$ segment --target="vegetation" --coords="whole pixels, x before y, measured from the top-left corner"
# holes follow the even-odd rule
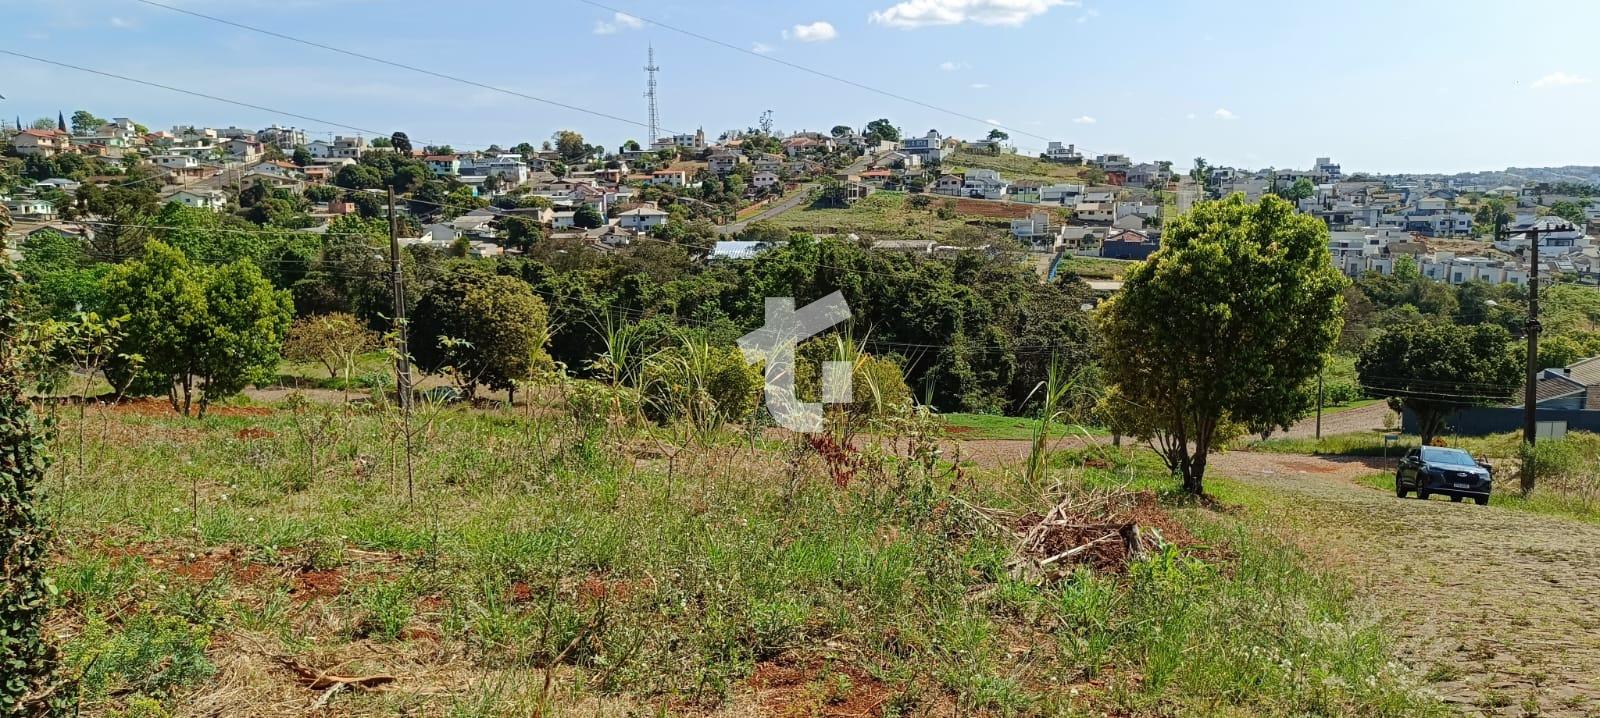
[[[1316,375],[1339,332],[1343,281],[1326,253],[1326,227],[1310,217],[1295,214],[1288,202],[1271,196],[1252,206],[1237,195],[1225,200],[1201,204],[1167,228],[1160,251],[1128,274],[1124,290],[1101,308],[1098,318],[1105,345],[1102,363],[1110,390],[1105,401],[1113,426],[1124,433],[1157,441],[1170,471],[1182,477],[1185,491],[1202,494],[1207,453],[1224,442],[1233,425],[1256,432],[1287,426],[1304,414],[1306,400],[1301,387]]]
[[[1464,408],[1509,400],[1517,389],[1522,364],[1508,346],[1510,337],[1502,327],[1485,325],[1467,327],[1435,322],[1420,322],[1393,327],[1374,338],[1363,351],[1357,367],[1364,387],[1375,396],[1391,398],[1400,406],[1416,414],[1423,443],[1430,443],[1441,430],[1446,417]]]

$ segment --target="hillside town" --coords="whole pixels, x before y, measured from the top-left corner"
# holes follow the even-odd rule
[[[949,241],[949,237],[857,234],[885,249],[1015,251],[1136,261],[1159,249],[1163,220],[1200,202],[1237,193],[1252,201],[1271,193],[1292,200],[1299,211],[1327,223],[1335,265],[1348,276],[1390,272],[1402,256],[1416,263],[1426,277],[1454,284],[1473,281],[1519,284],[1527,282],[1526,230],[1537,229],[1543,276],[1600,285],[1600,256],[1589,234],[1600,213],[1594,188],[1577,182],[1491,186],[1445,177],[1380,176],[1346,172],[1330,158],[1316,158],[1306,170],[1211,167],[1202,158],[1186,169],[1166,160],[1139,162],[1123,154],[1084,154],[1075,145],[1053,142],[1036,157],[1022,155],[999,129],[974,141],[930,131],[905,134],[884,119],[858,130],[842,124],[828,132],[774,130],[766,116],[761,126],[709,136],[703,129],[609,149],[585,144],[580,133],[565,130],[540,143],[459,151],[450,147],[412,147],[402,132],[389,137],[316,136],[295,127],[223,128],[180,126],[155,131],[122,116],[103,121],[84,111],[24,126],[20,119],[2,133],[19,172],[1,191],[20,233],[51,231],[87,237],[105,220],[83,202],[83,187],[112,188],[138,183],[166,201],[219,213],[248,213],[257,187],[290,202],[293,229],[316,231],[338,216],[377,206],[361,195],[381,186],[366,169],[394,157],[413,168],[406,179],[416,196],[401,205],[408,230],[400,242],[478,257],[522,252],[530,238],[577,241],[603,252],[643,239],[697,237],[709,259],[745,257],[756,247],[742,235],[753,223],[786,215],[802,229],[809,208],[847,208],[878,192],[904,194],[906,204],[965,219],[982,241]]]

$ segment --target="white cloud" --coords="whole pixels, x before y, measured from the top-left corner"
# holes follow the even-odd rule
[[[1094,18],[1099,17],[1100,11],[1091,8],[1089,9],[1085,9],[1075,21],[1079,24],[1084,24]]]
[[[603,20],[597,22],[593,30],[594,34],[605,35],[614,34],[624,30],[631,30],[643,28],[644,23],[642,19],[617,11],[609,21]]]
[[[751,51],[761,54],[771,53],[775,49],[770,45],[760,42],[755,42],[752,46]]]
[[[980,90],[989,88],[991,86],[986,83],[973,83],[969,85],[970,89]]]
[[[784,38],[791,38],[803,42],[823,42],[832,40],[837,37],[837,32],[833,25],[825,21],[818,21],[813,23],[795,25],[792,29],[784,32]]]
[[[1000,126],[1004,123],[996,119],[986,119],[985,122],[991,125]]]
[[[116,28],[123,29],[131,29],[137,26],[134,22],[120,17],[114,16],[109,19],[110,25]]]
[[[1557,71],[1540,78],[1531,85],[1535,89],[1539,89],[1589,84],[1590,78],[1571,74],[1565,72]]]
[[[1194,120],[1197,119],[1197,115],[1194,113],[1189,113],[1186,115],[1186,119],[1190,120]]]
[[[1083,125],[1094,124],[1097,122],[1096,118],[1085,115],[1074,119],[1074,123]]]
[[[941,25],[954,25],[970,22],[985,25],[1019,26],[1055,7],[1081,5],[1080,0],[904,0],[883,10],[872,12],[869,16],[870,22],[907,29]]]
[[[1237,120],[1239,116],[1229,110],[1222,108],[1218,108],[1213,114],[1214,117],[1221,120]]]
[[[945,61],[938,66],[942,71],[950,72],[959,70],[970,69],[971,65],[964,61],[960,62],[952,61]]]

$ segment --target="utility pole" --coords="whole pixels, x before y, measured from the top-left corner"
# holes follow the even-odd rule
[[[1526,361],[1526,383],[1524,389],[1524,444],[1531,448],[1537,443],[1537,384],[1539,371],[1538,356],[1538,340],[1541,329],[1539,317],[1539,237],[1541,230],[1536,226],[1526,230],[1502,231],[1501,238],[1519,233],[1527,236],[1529,243],[1528,317],[1524,329],[1527,342]],[[1534,487],[1534,468],[1529,461],[1522,466],[1521,489],[1524,495],[1531,492]]]
[[[397,385],[400,403],[403,410],[409,412],[411,405],[408,329],[406,324],[403,279],[400,252],[398,218],[396,212],[394,189],[390,187],[387,194],[390,231],[390,248],[391,280],[393,299],[393,320],[396,328],[399,346],[399,351],[396,359]]]
[[[1316,413],[1315,436],[1316,440],[1320,441],[1322,437],[1322,419],[1324,399],[1324,371],[1319,369],[1317,388],[1317,402]]]

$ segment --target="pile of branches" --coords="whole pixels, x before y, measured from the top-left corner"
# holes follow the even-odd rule
[[[1038,582],[1055,581],[1083,564],[1102,571],[1121,572],[1127,564],[1163,550],[1169,541],[1162,534],[1182,530],[1157,507],[1155,495],[1149,491],[1119,491],[1099,489],[1063,495],[1046,513],[1017,513],[994,508],[970,506],[992,524],[1013,537],[1016,543],[1007,567],[1013,578]]]

